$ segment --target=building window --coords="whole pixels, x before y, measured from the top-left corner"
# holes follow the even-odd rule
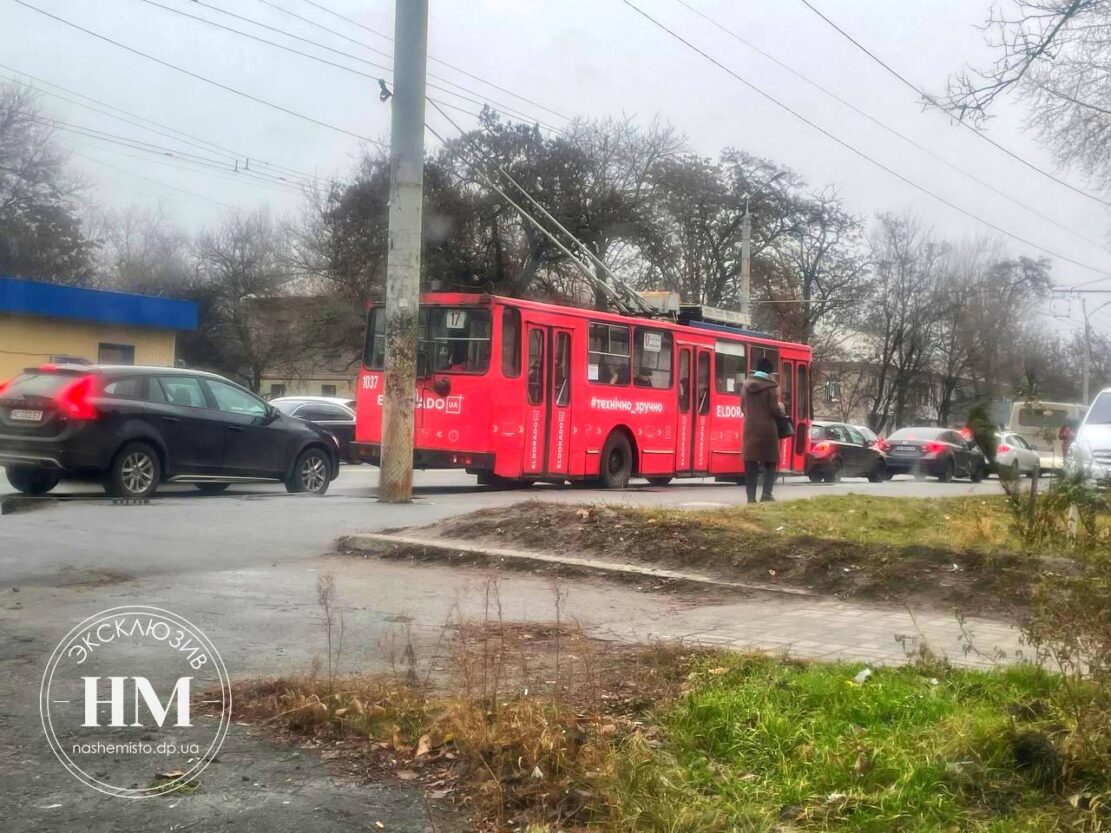
[[[630,327],[592,323],[589,326],[588,373],[588,381],[610,385],[628,385],[630,378]]]
[[[335,384],[321,384],[321,396],[327,396],[332,397],[336,396],[337,389]]]
[[[841,379],[828,379],[825,384],[825,394],[827,403],[833,404],[839,402],[841,398]]]
[[[113,365],[134,365],[134,345],[106,343],[98,343],[98,364]]]
[[[270,384],[269,397],[270,399],[277,398],[285,396],[286,388],[285,384]]]

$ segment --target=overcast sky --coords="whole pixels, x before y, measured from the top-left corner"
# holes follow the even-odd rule
[[[393,0],[25,0],[28,4],[215,81],[356,135],[318,126],[155,63],[8,0],[0,0],[1,74],[41,79],[250,157],[252,171],[337,176],[349,171],[359,154],[360,136],[388,141],[389,107],[378,102],[376,78],[389,73],[218,13],[213,6],[387,66],[389,59],[290,15],[300,15],[389,55],[390,41],[326,13],[324,6],[389,36],[393,31]],[[816,188],[835,184],[856,213],[913,211],[952,238],[991,230],[902,182],[779,109],[616,0],[430,0],[429,55],[500,85],[564,116],[632,115],[645,121],[659,115],[685,133],[693,150],[709,156],[730,145],[792,167]],[[768,53],[960,167],[1076,233],[1069,233],[952,170],[823,95],[672,0],[632,1],[762,89],[869,156],[971,213],[1031,242],[1111,273],[1111,255],[1105,247],[1108,209],[1043,177],[932,111],[924,112],[913,94],[796,0],[687,0]],[[247,208],[268,204],[279,212],[296,211],[300,197],[291,189],[235,173],[231,154],[195,148],[44,94],[43,103],[54,117],[76,125],[226,161],[227,171],[190,165],[64,131],[58,135],[75,153],[73,164],[92,178],[96,200],[117,206],[163,203],[190,231],[217,220],[228,206]],[[811,0],[819,8],[910,79],[931,91],[943,91],[948,74],[967,64],[985,65],[990,55],[976,26],[984,17],[990,0]],[[1043,168],[1054,170],[1052,157],[1022,130],[1022,104],[1004,100],[990,125],[991,137]],[[430,72],[470,89],[464,96],[494,100],[557,126],[565,120],[433,61]],[[184,11],[350,66],[370,78],[321,64],[152,6],[152,2]],[[1100,273],[1056,261],[1053,276],[1062,286],[1099,280]],[[429,94],[477,113],[478,105],[437,90]],[[1111,305],[1092,320],[1111,331]],[[428,119],[446,136],[453,130],[431,110]],[[1038,256],[1037,249],[1011,241],[1012,252]],[[1059,172],[1078,187],[1086,186],[1080,174]],[[1058,304],[1057,312],[1078,314],[1071,304]],[[454,112],[467,125],[475,120]]]

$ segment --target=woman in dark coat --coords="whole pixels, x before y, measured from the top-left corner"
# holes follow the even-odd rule
[[[743,431],[743,456],[745,463],[747,499],[749,503],[756,501],[757,480],[759,471],[763,469],[763,487],[761,501],[774,501],[772,494],[780,450],[780,442],[776,417],[785,415],[778,399],[778,385],[772,378],[773,365],[770,359],[763,357],[757,363],[755,372],[743,383],[741,405],[744,418]]]

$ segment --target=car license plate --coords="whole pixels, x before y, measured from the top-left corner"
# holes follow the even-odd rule
[[[33,422],[41,421],[43,414],[42,410],[13,409],[10,413],[10,418],[13,420]]]
[[[900,446],[895,446],[893,450],[895,453],[902,454],[914,454],[918,452],[917,446],[905,445]]]

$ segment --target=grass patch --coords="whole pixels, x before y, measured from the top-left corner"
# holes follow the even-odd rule
[[[799,501],[787,501],[699,513],[700,521],[728,526],[741,525],[765,532],[793,536],[809,536],[839,541],[895,546],[911,545],[950,550],[970,549],[984,551],[1021,549],[1021,541],[1011,532],[1005,496],[940,498],[936,499],[894,498],[854,495],[830,495]],[[643,513],[650,518],[654,513],[649,509]]]
[[[865,666],[788,663],[765,658],[716,656],[696,662],[688,693],[658,715],[663,744],[653,747],[635,739],[626,742],[609,791],[608,828],[627,831],[798,830],[839,831],[986,831],[1102,830],[1111,820],[1104,805],[1111,786],[1107,771],[1089,771],[1067,754],[1068,720],[1051,706],[1060,679],[1028,665],[987,672],[931,668],[879,669],[862,685],[853,684],[854,675]]]
[[[1081,569],[1070,559],[1054,556],[1048,544],[1032,553],[1012,533],[1005,496],[914,499],[832,495],[812,499],[706,511],[689,511],[609,505],[579,506],[535,501],[484,510],[448,520],[433,527],[435,534],[482,543],[680,569],[731,580],[802,587],[824,594],[933,609],[973,611],[1009,617],[1022,612],[1031,590],[1046,569],[1069,575]]]

